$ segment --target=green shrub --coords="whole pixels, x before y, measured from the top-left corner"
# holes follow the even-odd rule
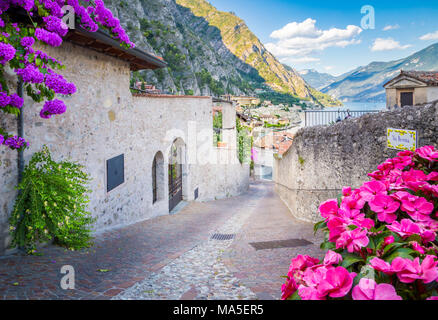
[[[42,151],[35,153],[23,173],[23,179],[17,188],[19,192],[9,221],[13,247],[17,246],[26,249],[28,253],[34,252],[37,243],[43,243],[53,240],[57,244],[72,249],[78,249],[91,246],[91,224],[95,221],[87,211],[88,195],[89,191],[86,186],[89,181],[89,177],[83,170],[82,166],[68,161],[58,162],[53,161],[48,149],[45,145]]]

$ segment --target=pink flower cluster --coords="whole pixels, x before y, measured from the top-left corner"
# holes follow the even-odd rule
[[[401,297],[397,295],[395,288],[389,284],[377,284],[373,279],[361,278],[358,284],[353,288],[354,279],[358,275],[354,272],[349,272],[346,268],[337,265],[342,261],[342,256],[335,252],[329,250],[321,264],[318,259],[307,256],[300,255],[296,258],[292,260],[288,276],[288,281],[282,287],[282,300],[288,299],[296,291],[302,300],[325,300],[328,298],[342,298],[348,295],[353,287],[352,298],[355,300],[401,300]]]
[[[68,28],[62,20],[64,15],[63,6],[68,5],[73,7],[82,27],[92,32],[96,32],[100,28],[107,29],[113,37],[126,47],[134,47],[125,31],[121,26],[119,20],[113,16],[112,12],[106,8],[102,0],[89,1],[83,0],[89,5],[85,7],[77,0],[0,0],[0,66],[9,65],[23,82],[26,90],[32,99],[38,102],[46,101],[39,115],[43,118],[49,118],[53,115],[58,115],[66,112],[66,105],[60,100],[54,99],[54,94],[71,95],[77,91],[76,86],[54,71],[62,67],[61,62],[41,51],[36,51],[32,48],[37,40],[53,47],[59,47],[68,32]],[[10,95],[9,91],[16,91],[0,87],[0,111],[16,114],[23,104],[23,99],[15,94]],[[29,19],[29,23],[19,24],[11,22],[8,12],[10,8],[16,9],[21,8],[27,11],[29,17],[41,16],[40,24],[33,27]],[[0,128],[2,143],[13,149],[18,149],[28,144],[19,139],[11,138]],[[4,80],[4,70],[3,66],[0,70],[0,80]]]
[[[437,214],[438,200],[438,151],[432,146],[425,146],[413,152],[405,151],[379,165],[378,170],[368,175],[373,179],[354,190],[345,186],[339,199],[331,199],[320,205],[319,210],[324,220],[316,225],[317,229],[323,229],[327,234],[326,240],[321,247],[332,248],[323,261],[306,256],[300,256],[292,260],[287,282],[282,287],[282,299],[288,299],[294,294],[303,299],[322,300],[320,299],[348,297],[368,300],[414,298],[425,299],[435,297],[438,290],[438,248],[437,244],[438,218]],[[376,279],[369,279],[361,274],[362,268],[368,266],[376,271]],[[414,284],[415,289],[409,297],[407,284]],[[354,263],[341,264],[342,260],[347,258]],[[336,286],[333,279],[337,279]],[[332,288],[333,292],[325,288]]]

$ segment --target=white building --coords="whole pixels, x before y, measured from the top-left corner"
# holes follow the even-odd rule
[[[23,109],[25,139],[29,141],[30,146],[24,153],[25,161],[47,144],[55,160],[70,159],[85,166],[85,170],[91,177],[89,210],[97,220],[94,227],[96,231],[122,226],[169,213],[180,201],[202,201],[236,195],[247,190],[249,183],[249,164],[241,164],[237,158],[236,145],[235,110],[232,104],[223,102],[223,127],[227,129],[227,148],[213,148],[213,103],[211,97],[132,94],[129,87],[132,70],[161,68],[167,65],[161,59],[137,49],[126,50],[103,32],[92,33],[77,29],[70,31],[63,45],[58,48],[43,48],[52,56],[65,63],[66,69],[62,71],[63,75],[77,85],[77,93],[64,99],[69,109],[65,114],[45,120],[38,117],[41,106],[26,97]],[[18,173],[16,152],[3,148],[0,154],[0,256],[9,243],[8,221],[15,199]],[[16,119],[11,116],[0,119],[3,125],[12,132],[16,129]]]

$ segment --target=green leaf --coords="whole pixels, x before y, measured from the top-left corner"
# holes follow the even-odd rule
[[[412,235],[405,241],[408,242],[414,241],[418,243],[422,243],[422,239],[420,235],[416,234]]]
[[[328,250],[333,249],[336,247],[334,243],[327,241],[323,241],[325,242],[321,243],[320,248],[324,250],[324,249]]]
[[[396,258],[398,257],[405,258],[412,260],[413,260],[413,258],[412,254],[414,254],[417,252],[409,248],[399,248],[396,250],[386,259],[385,260],[390,263]]]
[[[343,256],[343,260],[341,266],[345,268],[347,268],[354,264],[358,262],[364,262],[363,258],[360,258],[362,257],[351,254],[347,254]]]
[[[294,292],[295,293],[291,295],[287,300],[301,300],[301,298],[298,293],[298,290]]]
[[[404,245],[403,243],[395,242],[393,243],[392,243],[386,246],[383,251],[383,256],[385,256],[391,252],[391,251]]]
[[[327,227],[326,221],[324,219],[323,221],[317,222],[314,226],[314,234],[316,234],[318,230],[322,229],[326,227]]]

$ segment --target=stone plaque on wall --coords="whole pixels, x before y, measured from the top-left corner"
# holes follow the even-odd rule
[[[397,129],[391,128],[387,128],[387,144],[388,148],[398,150],[406,150],[415,151],[417,148],[417,132],[412,130]]]

